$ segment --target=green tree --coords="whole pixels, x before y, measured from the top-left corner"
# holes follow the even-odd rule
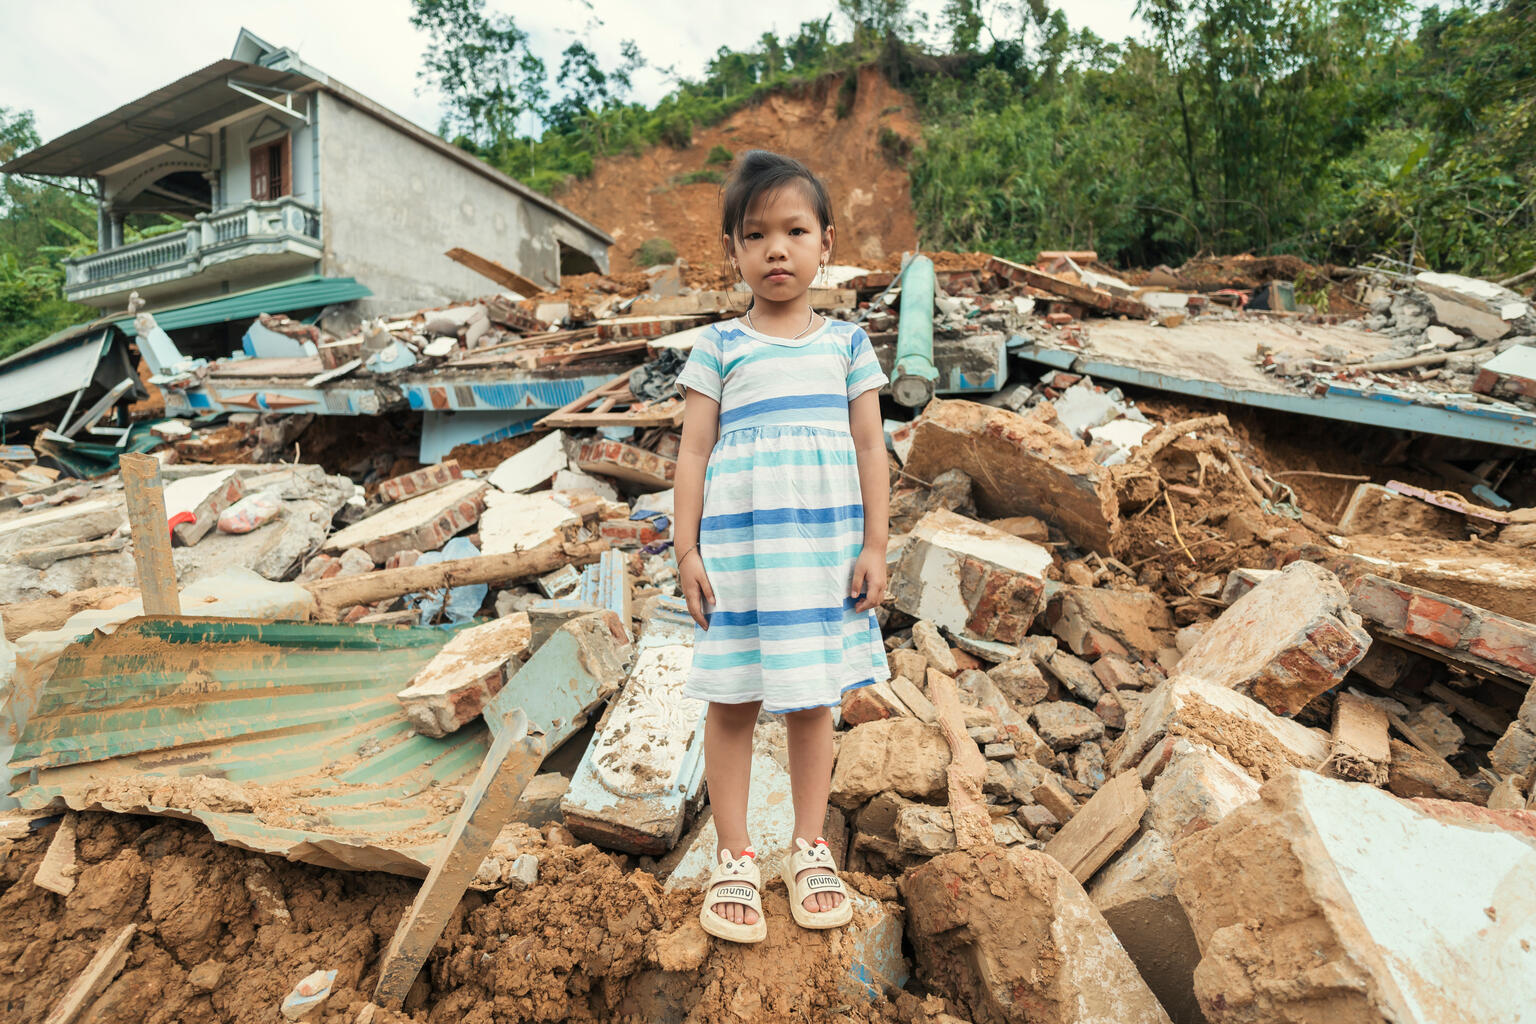
[[[485,0],[413,0],[412,26],[429,33],[430,43],[423,55],[422,77],[441,92],[445,108],[440,130],[444,137],[462,139],[485,152],[502,153],[516,140],[519,120],[529,114],[540,116],[548,99],[546,64],[528,47],[528,37],[508,14],[487,14]]]

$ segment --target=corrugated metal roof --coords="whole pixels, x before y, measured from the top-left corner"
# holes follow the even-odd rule
[[[83,389],[91,383],[102,355],[109,345],[112,331],[105,327],[95,331],[81,334],[64,343],[58,334],[46,340],[50,346],[32,354],[25,349],[14,362],[0,363],[0,414],[31,408]]]
[[[317,275],[192,303],[150,311],[161,328],[167,331],[207,324],[254,318],[262,313],[279,313],[328,305],[370,296],[372,291],[353,278],[328,278]],[[130,336],[136,335],[133,317],[125,315],[113,320],[116,326]]]
[[[8,767],[22,807],[38,808],[61,796],[71,807],[170,814],[203,821],[220,842],[327,866],[383,870],[424,877],[458,806],[458,791],[471,780],[490,746],[489,730],[481,719],[440,740],[414,734],[393,695],[444,645],[450,633],[433,629],[196,619],[129,621],[112,634],[86,637],[62,655]]]

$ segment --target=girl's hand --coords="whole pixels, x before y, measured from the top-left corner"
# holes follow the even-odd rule
[[[856,605],[856,611],[864,612],[877,607],[882,601],[885,595],[887,583],[887,566],[885,552],[866,546],[862,550],[855,564],[849,597],[857,598],[862,593],[866,594]]]
[[[696,547],[685,555],[679,567],[679,582],[690,614],[699,627],[707,631],[708,623],[704,609],[706,600],[711,607],[715,602],[715,597],[704,568],[702,556]]]

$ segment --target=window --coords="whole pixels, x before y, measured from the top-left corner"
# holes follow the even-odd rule
[[[251,195],[254,200],[273,200],[292,193],[290,135],[280,139],[254,147],[250,151]]]

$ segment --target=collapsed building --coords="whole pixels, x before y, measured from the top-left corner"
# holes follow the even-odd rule
[[[854,924],[814,936],[793,928],[779,885],[764,892],[770,935],[759,947],[710,942],[695,919],[716,846],[703,777],[703,705],[680,697],[693,642],[671,549],[672,479],[682,408],[671,386],[699,329],[740,309],[747,296],[695,267],[565,281],[559,292],[518,292],[361,321],[347,334],[269,313],[250,322],[246,352],[159,375],[132,444],[108,457],[48,438],[7,449],[0,512],[5,659],[4,998],[20,1019],[606,1020],[991,1022],[1521,1020],[1531,1013],[1536,841],[1536,474],[1536,322],[1526,298],[1485,282],[1382,266],[1329,278],[1301,303],[1292,282],[1315,270],[1234,258],[1121,276],[1086,253],[1061,252],[1027,265],[979,254],[916,256],[885,268],[839,267],[812,304],[867,326],[887,373],[891,486],[890,598],[879,611],[894,676],[843,701],[827,831],[854,896]],[[753,753],[751,816],[767,877],[793,826],[783,726],[765,717]],[[450,428],[412,433],[387,412],[435,409]],[[164,334],[154,312],[137,317],[140,340]]]

